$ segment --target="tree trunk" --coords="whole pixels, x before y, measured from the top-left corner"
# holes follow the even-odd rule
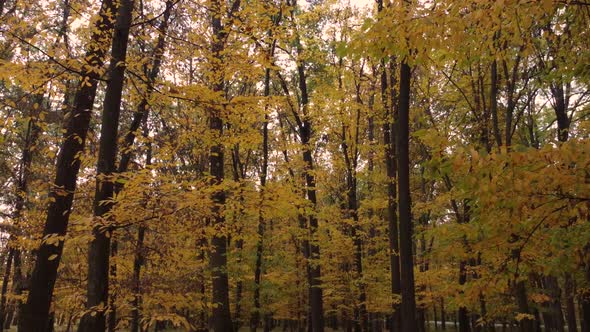
[[[388,92],[387,70],[385,65],[385,61],[381,61],[382,70],[381,77],[381,97],[387,121],[383,125],[383,130],[385,150],[385,157],[386,165],[388,202],[387,209],[388,231],[390,259],[391,292],[394,299],[393,311],[390,323],[390,329],[394,331],[401,331],[401,313],[399,303],[401,296],[400,266],[399,261],[399,242],[398,229],[397,206],[397,192],[396,183],[397,172],[396,155],[395,136],[392,129],[395,125],[397,116],[393,109],[394,89],[394,81],[393,66],[390,67],[392,80],[391,85],[392,105],[389,106],[387,91]]]
[[[319,264],[320,252],[317,236],[318,221],[316,216],[312,213],[308,218],[310,239],[308,264],[309,274],[310,312],[312,332],[323,332],[324,328],[323,315],[323,298],[321,284],[321,269]],[[303,146],[303,160],[305,164],[305,175],[307,198],[315,210],[317,204],[315,176],[313,174],[313,158],[310,144],[311,136],[311,123],[307,117],[308,95],[304,65],[302,64],[298,66],[299,82],[299,86],[301,94],[301,100],[303,111],[303,120],[300,132],[301,142]],[[313,260],[316,262],[309,262]]]
[[[81,164],[79,155],[84,149],[89,124],[97,87],[97,74],[92,70],[96,67],[102,67],[107,46],[93,42],[89,45],[85,58],[89,66],[83,66],[83,82],[76,94],[73,106],[68,117],[63,141],[57,163],[55,180],[49,194],[50,202],[47,211],[47,217],[43,233],[45,240],[38,249],[30,283],[30,288],[26,303],[19,317],[19,331],[43,331],[47,326],[49,319],[49,311],[59,263],[63,249],[63,240],[66,234],[70,214],[75,190],[77,177]],[[95,27],[91,41],[105,40],[105,36],[110,34],[112,26],[110,16],[115,10],[112,0],[103,0],[100,11],[100,19],[96,21]]]
[[[141,316],[140,301],[141,303],[141,267],[144,261],[143,248],[143,244],[145,236],[146,228],[143,226],[139,226],[138,231],[137,243],[135,251],[135,255],[134,259],[133,268],[132,284],[133,290],[133,299],[131,303],[132,308],[131,315],[131,324],[130,332],[139,332],[139,324]]]
[[[0,329],[4,329],[4,321],[6,313],[5,311],[7,300],[8,283],[9,281],[12,268],[13,259],[15,250],[12,247],[9,251],[8,256],[6,262],[6,266],[3,279],[0,298]]]
[[[391,291],[394,302],[389,326],[391,331],[401,331],[402,327],[402,318],[399,301],[401,300],[401,279],[399,249],[399,238],[397,208],[397,192],[396,135],[393,128],[397,128],[397,121],[398,113],[394,110],[396,106],[396,95],[395,88],[396,84],[395,75],[395,65],[393,60],[388,61],[390,70],[391,86],[388,85],[386,60],[381,60],[381,64],[382,70],[380,79],[381,83],[381,97],[386,120],[383,126],[383,130],[385,150],[385,161],[386,165],[388,202],[387,209],[388,231],[388,235],[390,258],[390,267]],[[383,11],[384,5],[383,0],[377,0],[378,12]],[[388,89],[389,93],[390,101],[388,98]]]
[[[417,331],[416,317],[415,313],[416,309],[414,277],[414,269],[412,249],[413,239],[411,208],[410,175],[409,168],[410,164],[409,157],[409,125],[410,91],[411,70],[405,59],[401,64],[400,73],[398,117],[397,136],[396,145],[398,172],[398,188],[399,192],[398,197],[399,221],[400,253],[400,271],[402,302],[401,304],[402,324],[402,332],[412,332]]]
[[[565,276],[564,288],[566,303],[566,316],[567,320],[568,332],[577,332],[576,310],[574,301],[575,291],[574,283],[572,277],[571,273],[566,273]]]
[[[112,291],[108,299],[109,303],[109,308],[107,320],[107,326],[108,332],[115,332],[117,321],[117,317],[116,302],[117,294]],[[111,243],[110,254],[111,258],[115,258],[117,254],[118,250],[118,241],[114,238]],[[117,277],[117,265],[113,263],[110,268],[110,279],[113,280]]]
[[[470,332],[471,330],[467,308],[464,306],[460,306],[458,310],[458,316],[459,332]],[[466,269],[467,261],[461,260],[459,268],[459,285],[463,286],[467,280],[467,274]]]
[[[230,314],[229,287],[227,269],[227,235],[218,231],[213,236],[211,241],[210,264],[212,283],[212,301],[215,305],[212,315],[213,330],[217,332],[233,332],[233,327]],[[213,60],[212,69],[214,76],[212,83],[213,91],[223,96],[224,92],[223,59],[223,54],[227,32],[221,21],[223,4],[220,0],[212,1],[211,8],[212,15],[211,19],[213,38],[211,48]],[[218,141],[223,137],[223,127],[222,110],[220,106],[214,106],[209,108],[209,130],[216,141],[211,145],[209,156],[209,168],[213,186],[223,183],[224,178],[224,152],[222,141]],[[224,190],[219,190],[212,194],[213,206],[212,210],[213,216],[213,226],[218,230],[222,228],[225,223],[225,218],[221,207],[225,205],[226,198]],[[235,0],[232,12],[236,10],[240,0]]]
[[[240,183],[241,180],[245,179],[246,170],[240,159],[239,151],[239,143],[235,143],[232,153],[232,165],[233,179],[236,183]],[[243,280],[239,275],[236,282],[236,300],[235,313],[233,319],[234,330],[237,331],[240,329],[241,321],[241,305],[243,294]],[[238,238],[235,245],[237,253],[236,264],[242,264],[242,252],[244,243],[244,239],[239,236],[242,231],[242,227],[240,224],[236,231]],[[243,206],[244,202],[244,197],[240,188],[237,195],[238,202],[238,208],[234,217],[236,225],[240,216],[244,216],[244,210]]]
[[[556,115],[558,130],[558,134],[557,134],[559,142],[566,142],[569,136],[570,118],[568,117],[567,110],[568,106],[566,102],[566,98],[562,82],[557,82],[559,83],[551,84],[551,91],[554,101],[554,110]]]
[[[530,314],[530,313],[526,291],[526,286],[524,281],[516,281],[515,290],[516,299],[519,312],[525,314]],[[519,332],[534,332],[534,320],[527,318],[523,318],[519,323]]]
[[[545,289],[551,299],[547,305],[546,316],[548,319],[549,324],[545,324],[545,328],[548,330],[558,332],[564,332],[564,328],[565,322],[563,316],[561,301],[561,290],[558,283],[557,279],[553,276],[544,276],[542,281]]]
[[[493,128],[495,140],[499,150],[502,145],[502,138],[501,133],[499,128],[499,124],[497,110],[498,101],[497,100],[498,87],[497,66],[497,60],[493,60],[491,68],[491,75],[490,98],[490,110],[492,117]]]
[[[590,294],[588,294],[588,292],[583,293],[585,294],[581,294],[580,299],[579,307],[581,320],[581,332],[590,332]]]
[[[258,211],[258,222],[257,235],[255,272],[254,279],[255,284],[254,295],[254,310],[253,310],[250,322],[250,327],[252,331],[256,331],[257,326],[259,325],[261,309],[260,296],[260,286],[262,271],[262,261],[264,238],[266,223],[262,209],[264,199],[266,183],[267,179],[269,150],[268,141],[268,125],[269,117],[265,106],[265,112],[262,130],[263,137],[262,148],[262,164],[260,176],[260,198],[261,200],[260,207]],[[265,68],[264,89],[264,97],[270,97],[270,68]],[[274,50],[275,42],[274,39],[269,53],[270,53],[271,60],[274,55]]]
[[[438,328],[438,317],[436,307],[436,303],[433,303],[433,315],[434,325],[434,329],[437,330]]]
[[[445,299],[441,298],[441,326],[443,331],[446,330],[446,313],[444,304],[444,300]]]
[[[304,172],[307,198],[310,203],[314,211],[308,216],[309,244],[309,253],[307,260],[309,295],[310,307],[309,305],[310,332],[324,332],[323,306],[323,292],[321,286],[321,270],[319,262],[320,256],[320,249],[317,237],[318,220],[315,214],[315,210],[317,206],[316,187],[312,152],[310,144],[312,129],[312,124],[308,116],[308,109],[309,101],[305,69],[305,64],[302,62],[297,65],[298,81],[298,86],[301,94],[300,103],[302,113],[302,117],[298,117],[299,134],[303,150]],[[296,39],[297,52],[299,56],[303,51],[298,35]]]
[[[109,271],[110,265],[111,229],[106,221],[113,205],[111,201],[114,193],[114,181],[112,177],[116,169],[117,143],[121,101],[124,82],[126,55],[133,9],[133,0],[121,0],[119,5],[114,35],[112,42],[112,57],[109,70],[110,75],[105,94],[103,109],[97,168],[97,175],[94,205],[95,224],[93,230],[94,238],[90,245],[88,256],[88,276],[86,309],[90,311],[82,317],[78,331],[104,331],[106,326],[105,312],[109,299]]]

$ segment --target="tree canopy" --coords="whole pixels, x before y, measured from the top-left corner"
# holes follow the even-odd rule
[[[0,329],[18,325],[19,331],[102,331],[180,328],[189,331],[287,330],[426,331],[429,324],[443,329],[453,320],[459,331],[493,331],[496,325],[517,326],[519,331],[590,331],[590,2],[583,0],[417,0],[377,0],[365,6],[338,0],[64,0],[34,1],[0,0]]]

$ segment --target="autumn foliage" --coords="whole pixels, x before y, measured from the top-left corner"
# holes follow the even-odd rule
[[[166,329],[236,331],[241,328],[298,330],[425,331],[427,325],[456,322],[460,331],[490,331],[501,324],[532,332],[542,325],[549,331],[590,331],[590,2],[569,0],[377,1],[362,8],[346,1],[72,0],[31,1],[0,0],[0,327],[18,326],[21,331],[49,331],[50,325],[60,329],[85,331]]]

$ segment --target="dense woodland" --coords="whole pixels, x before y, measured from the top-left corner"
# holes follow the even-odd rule
[[[249,0],[0,0],[0,326],[26,332],[65,331],[149,331],[175,328],[188,331],[282,330],[287,331],[424,331],[432,327],[484,332],[511,328],[521,331],[590,331],[590,3],[586,0],[378,0],[363,7],[345,1]]]

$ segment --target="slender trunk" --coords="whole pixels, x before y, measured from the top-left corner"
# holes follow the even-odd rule
[[[244,241],[240,236],[242,230],[242,226],[238,224],[238,219],[245,214],[243,206],[244,202],[244,197],[241,189],[239,189],[238,195],[238,208],[234,217],[235,223],[238,226],[236,230],[238,237],[235,245],[237,253],[236,264],[242,264],[242,253]],[[236,183],[240,183],[241,180],[245,178],[245,173],[244,166],[240,160],[239,149],[239,143],[236,143],[232,152],[232,163],[233,179]],[[240,329],[241,319],[241,306],[243,287],[243,283],[242,278],[238,275],[236,283],[236,300],[235,313],[233,318],[234,330],[237,331]]]
[[[370,146],[367,158],[368,160],[367,164],[368,175],[367,192],[372,193],[374,189],[373,177],[374,167],[374,158],[375,150],[374,152],[375,136],[375,123],[373,115],[374,107],[375,92],[376,85],[372,84],[371,89],[371,93],[368,104],[370,115],[368,119],[368,136],[369,146]],[[369,230],[368,261],[371,265],[374,257],[377,255],[377,247],[376,243],[378,240],[378,232],[376,224],[373,220],[375,212],[373,208],[369,208],[368,213],[368,218],[370,222]],[[381,314],[374,312],[368,312],[369,327],[369,331],[382,332],[381,323]],[[369,199],[373,198],[369,193]]]
[[[346,181],[346,204],[343,204],[344,215],[352,218],[354,224],[350,228],[350,234],[353,241],[354,251],[354,269],[356,274],[354,278],[359,281],[359,291],[358,306],[355,306],[354,313],[354,329],[359,332],[368,330],[368,321],[366,305],[366,288],[363,278],[362,255],[362,241],[360,237],[360,229],[358,213],[357,190],[357,175],[356,171],[358,160],[358,154],[360,117],[361,113],[360,106],[362,102],[360,94],[360,86],[356,85],[356,102],[359,106],[356,115],[355,132],[347,135],[347,126],[344,122],[342,125],[342,141],[341,146],[346,169],[345,171]],[[341,91],[343,87],[341,75],[338,78],[338,87]],[[350,152],[347,140],[348,138],[354,144]],[[342,61],[340,61],[340,66],[342,65]]]
[[[139,324],[141,316],[140,301],[141,303],[141,267],[143,264],[144,259],[143,254],[143,244],[145,236],[146,228],[143,226],[139,226],[138,230],[138,234],[134,260],[133,267],[132,288],[133,286],[133,299],[131,303],[132,308],[131,315],[131,325],[130,332],[139,332]]]
[[[574,301],[575,291],[574,282],[570,273],[566,273],[565,276],[564,288],[566,303],[566,316],[567,320],[568,332],[577,332],[576,314],[575,309],[575,305]]]
[[[491,322],[488,321],[487,312],[487,308],[485,299],[483,293],[480,293],[479,297],[480,303],[480,313],[482,320],[483,318],[482,324],[483,322],[483,330],[486,331],[494,331],[493,321]]]
[[[433,313],[434,327],[436,331],[438,328],[438,317],[436,307],[436,303],[434,303],[433,306]]]
[[[260,176],[260,207],[258,211],[258,220],[256,254],[255,272],[254,279],[255,284],[254,295],[254,309],[251,314],[250,325],[251,331],[255,331],[259,324],[261,311],[260,294],[260,285],[262,273],[262,259],[264,247],[264,239],[266,222],[262,208],[264,200],[268,169],[269,148],[268,143],[268,123],[269,121],[268,108],[266,105],[262,130],[263,137],[262,148],[262,164]],[[270,97],[270,77],[271,69],[266,67],[264,82],[264,97]],[[276,41],[273,37],[269,53],[269,58],[273,60]],[[283,15],[279,14],[273,21],[273,25],[278,25]],[[268,36],[272,38],[272,30],[269,29]]]
[[[117,294],[114,292],[112,292],[109,297],[109,306],[110,310],[108,312],[108,317],[107,322],[108,332],[115,332],[117,319],[116,300]],[[111,243],[110,254],[111,258],[115,258],[117,254],[118,250],[118,241],[114,238]],[[113,262],[111,266],[110,275],[110,279],[112,280],[116,279],[117,273],[117,265]]]
[[[534,327],[534,331],[537,332],[542,332],[541,323],[541,317],[537,308],[536,307],[533,311],[533,314],[535,318]]]
[[[6,263],[6,267],[4,273],[1,291],[0,302],[0,330],[4,328],[5,311],[7,299],[8,284],[10,277],[15,249],[11,248],[9,251]]]
[[[320,255],[320,249],[317,237],[318,220],[315,214],[315,208],[317,207],[316,186],[313,161],[313,157],[310,143],[312,130],[312,124],[308,116],[308,110],[309,100],[305,70],[305,64],[301,62],[297,65],[298,81],[298,85],[300,93],[300,103],[302,115],[296,115],[299,128],[299,135],[303,151],[302,155],[304,163],[304,174],[307,199],[311,204],[313,211],[306,220],[300,220],[303,226],[308,229],[309,240],[304,240],[304,256],[307,249],[309,254],[306,256],[308,276],[309,310],[308,314],[309,318],[309,328],[310,332],[324,332],[323,307],[323,292],[321,286],[321,268],[319,263]],[[297,48],[297,53],[300,55],[303,51],[298,35],[296,40]]]
[[[356,184],[357,180],[353,165],[351,163],[346,142],[344,141],[342,144],[347,167],[347,209],[353,220],[353,225],[351,228],[351,236],[353,240],[354,250],[354,262],[356,275],[356,279],[360,281],[359,307],[355,310],[355,331],[364,331],[368,329],[368,322],[366,306],[366,294],[365,287],[362,280],[363,276],[362,261],[362,242],[359,236],[359,224],[356,188]],[[343,138],[346,132],[343,129]]]
[[[372,84],[371,89],[371,94],[369,98],[368,106],[370,115],[368,118],[368,133],[369,149],[367,157],[367,166],[368,176],[367,191],[369,194],[369,199],[373,199],[372,193],[374,189],[373,175],[375,162],[374,163],[375,150],[374,152],[375,138],[375,120],[373,114],[374,110],[375,88],[376,90],[375,84]],[[368,211],[368,217],[370,221],[369,236],[368,258],[370,259],[377,254],[375,242],[377,239],[378,233],[376,225],[373,221],[374,214],[374,210],[371,206]]]
[[[93,42],[89,46],[85,57],[89,66],[83,66],[83,82],[77,92],[73,106],[69,113],[63,141],[57,163],[55,180],[49,194],[50,202],[47,211],[47,217],[42,236],[47,240],[43,242],[38,250],[30,282],[30,288],[26,304],[21,312],[18,325],[20,331],[43,331],[47,326],[49,319],[49,311],[54,287],[57,275],[57,270],[63,250],[63,240],[66,234],[77,178],[81,163],[79,155],[84,149],[89,124],[97,87],[97,74],[93,71],[95,67],[102,67],[106,50],[102,43]],[[106,36],[110,34],[112,25],[110,18],[114,10],[113,0],[103,0],[100,11],[100,18],[96,23],[92,38],[93,41],[104,40]]]
[[[260,176],[260,183],[261,187],[260,192],[260,207],[258,211],[258,223],[257,234],[258,238],[256,248],[256,260],[254,280],[255,284],[254,295],[254,308],[251,319],[250,327],[252,331],[255,331],[259,324],[261,311],[260,296],[260,286],[262,271],[262,260],[265,228],[266,224],[262,208],[264,201],[265,192],[268,169],[268,157],[269,153],[268,144],[268,125],[269,117],[266,111],[265,113],[262,131],[263,136],[262,149],[263,154],[262,159],[262,166]],[[264,88],[264,97],[270,97],[270,68],[265,69]],[[270,56],[274,56],[274,40],[270,52]]]
[[[212,301],[215,305],[212,314],[213,329],[217,332],[233,332],[230,310],[229,293],[229,284],[227,270],[227,235],[217,231],[213,236],[211,241],[210,264],[212,283]],[[213,37],[211,48],[212,53],[214,78],[212,84],[212,90],[223,96],[225,86],[223,72],[223,55],[227,33],[221,21],[223,4],[221,0],[212,1],[211,10],[213,14],[211,18]],[[222,142],[220,141],[223,136],[223,128],[222,109],[218,106],[214,106],[209,109],[209,129],[216,141],[210,148],[209,159],[209,168],[213,185],[220,185],[224,180],[224,151]],[[219,190],[212,194],[213,206],[212,210],[213,216],[213,226],[217,229],[221,229],[226,222],[221,208],[225,205],[226,197],[224,190]]]
[[[401,304],[402,324],[402,332],[412,332],[417,331],[416,317],[415,313],[416,309],[413,255],[412,252],[412,240],[413,236],[411,212],[411,206],[409,146],[409,125],[410,91],[411,70],[405,59],[401,64],[400,72],[398,118],[396,146],[398,171],[398,187],[399,193],[398,198],[399,220],[400,256],[400,271],[402,302]]]
[[[471,330],[469,321],[469,317],[467,309],[465,306],[460,306],[458,310],[458,314],[459,332],[470,332]],[[462,260],[459,267],[459,285],[462,286],[466,283],[467,279],[466,265],[467,265],[466,261]]]
[[[97,176],[94,203],[94,214],[96,221],[93,230],[94,238],[90,245],[88,256],[88,279],[86,308],[91,311],[82,317],[78,331],[104,331],[106,327],[105,306],[109,299],[109,278],[111,235],[112,229],[105,226],[105,222],[108,217],[113,205],[112,200],[114,192],[114,181],[112,177],[116,169],[117,142],[120,110],[124,81],[126,56],[133,9],[133,0],[121,0],[119,4],[114,36],[112,42],[112,57],[109,70],[110,76],[106,89],[103,107],[100,140],[97,167]]]
[[[428,271],[429,267],[429,263],[426,257],[428,251],[424,234],[423,233],[419,240],[420,250],[420,255],[416,254],[418,260],[419,270],[422,273]],[[425,306],[418,306],[417,309],[417,320],[418,332],[426,332],[426,314],[427,314]],[[426,213],[421,216],[420,221],[420,226],[427,227],[429,217]],[[422,187],[423,195],[426,195],[424,181]],[[420,286],[419,289],[423,293],[425,290],[424,286]]]
[[[500,131],[497,110],[498,101],[497,98],[498,89],[497,66],[497,60],[493,60],[491,68],[491,75],[490,98],[490,109],[492,117],[494,135],[498,149],[502,146],[502,139]]]
[[[441,298],[441,326],[443,331],[447,330],[446,329],[446,313],[445,309],[444,300],[445,299]]]
[[[227,270],[227,238],[226,234],[216,233],[211,240],[212,248],[210,255],[210,266],[213,280],[213,301],[216,305],[213,310],[213,325],[215,331],[232,331],[233,329],[231,322],[229,306],[229,290]],[[214,180],[214,184],[220,184],[224,178],[224,158],[223,145],[217,142],[210,150],[210,173]],[[221,227],[225,222],[221,207],[225,205],[226,196],[224,192],[220,190],[213,194],[213,206],[214,223],[217,227]],[[212,110],[209,129],[219,138],[223,136],[223,122],[220,116],[220,110]],[[223,89],[215,89],[215,91],[223,91]]]
[[[34,105],[41,105],[43,101],[43,94],[37,94],[32,98],[30,113],[30,119],[28,123],[16,180],[16,198],[12,217],[15,228],[15,233],[12,233],[9,238],[9,250],[5,273],[2,286],[2,292],[0,298],[0,329],[6,325],[8,329],[12,321],[14,311],[18,308],[17,301],[13,300],[7,304],[7,286],[10,276],[11,270],[13,267],[13,273],[12,293],[17,296],[21,294],[22,282],[21,251],[17,246],[15,242],[19,235],[17,227],[20,223],[25,206],[32,161],[34,146],[36,145],[41,129],[37,123],[40,110],[40,106],[35,107]]]
[[[295,256],[297,271],[301,271],[301,265],[305,266],[306,279],[310,281],[310,271],[308,261],[310,256],[309,251],[309,241],[307,237],[303,237],[300,244],[296,237],[294,240],[296,251],[300,251],[303,255],[304,261],[300,260],[299,252],[296,252]],[[309,304],[305,302],[305,297],[298,293],[298,308],[296,316],[297,316],[297,331],[305,331],[304,327],[307,323],[307,330],[312,331],[310,312],[308,308]],[[287,150],[283,150],[282,152],[288,171],[290,179],[295,183],[296,179],[294,171],[289,165],[290,161]],[[298,213],[298,219],[299,227],[303,230],[307,230],[307,221],[305,217],[302,213]],[[280,116],[278,120],[281,134],[283,141],[286,141],[286,137],[282,120]],[[300,282],[299,273],[297,273],[296,285],[296,289],[299,289]],[[287,98],[289,95],[288,88],[283,84],[283,89]],[[311,299],[311,290],[308,286],[308,300]],[[301,194],[305,197],[305,192]]]
[[[141,268],[144,263],[144,241],[147,228],[143,225],[139,225],[133,265],[132,285],[133,289],[133,299],[131,303],[132,308],[130,332],[140,332],[141,305],[141,298],[142,294],[141,281]],[[151,165],[152,161],[152,146],[150,142],[148,145],[146,155],[146,165]],[[144,119],[144,124],[143,133],[144,137],[148,137],[147,115]],[[167,21],[167,17],[163,20]]]
[[[13,258],[13,270],[12,293],[14,296],[18,296],[22,295],[24,279],[22,271],[22,263],[21,250],[15,248]],[[13,323],[14,319],[18,317],[19,312],[22,307],[22,304],[20,300],[12,299],[5,308],[4,313],[4,328],[9,329]],[[0,315],[2,314],[2,310],[0,310]],[[3,319],[0,317],[0,321]],[[0,323],[0,327],[3,326]]]
[[[241,305],[243,294],[243,282],[240,276],[236,282],[236,300],[235,313],[233,318],[234,324],[234,330],[237,331],[241,328]],[[238,257],[236,263],[238,265],[242,264],[242,260],[240,256],[243,249],[243,243],[244,243],[243,239],[238,239],[236,242],[236,249],[238,252]]]
[[[520,313],[526,314],[530,314],[527,295],[526,290],[526,286],[524,281],[516,281],[515,289],[515,293],[517,302],[517,306]],[[523,318],[519,323],[519,332],[534,332],[534,320],[527,318]]]

